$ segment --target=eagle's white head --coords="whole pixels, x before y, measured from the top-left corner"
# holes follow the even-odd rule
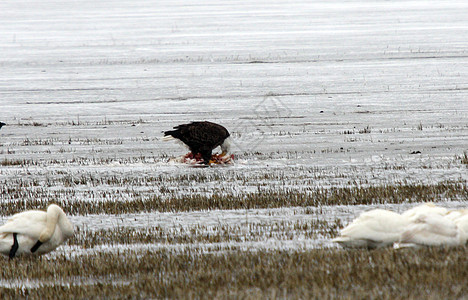
[[[231,138],[229,135],[220,146],[222,151],[222,153],[221,155],[223,156],[230,153],[231,147]]]

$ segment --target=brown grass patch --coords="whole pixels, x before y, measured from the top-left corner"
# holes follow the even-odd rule
[[[167,250],[135,252],[130,251],[79,256],[73,259],[63,256],[52,259],[43,258],[15,260],[4,263],[0,277],[5,280],[20,279],[60,280],[70,285],[43,286],[38,288],[0,288],[1,295],[7,298],[28,297],[32,299],[65,298],[182,298],[283,298],[404,298],[435,299],[462,298],[468,294],[466,279],[468,275],[467,247],[452,248],[431,248],[398,250],[388,249],[372,251],[348,251],[328,249],[305,251],[259,251],[253,252],[235,251],[213,254],[202,254],[190,250],[176,254]],[[84,277],[96,280],[82,285],[77,279]]]
[[[326,205],[367,205],[378,204],[440,201],[448,199],[459,200],[468,200],[468,186],[466,182],[452,181],[432,185],[422,184],[403,184],[363,187],[359,186],[339,188],[307,188],[301,191],[285,188],[259,188],[257,192],[250,192],[240,193],[236,195],[215,193],[211,195],[201,194],[178,195],[170,193],[166,195],[148,195],[130,191],[130,198],[123,201],[113,200],[92,202],[78,199],[64,200],[54,199],[61,197],[61,190],[54,198],[53,191],[48,191],[49,196],[40,194],[37,198],[31,199],[32,194],[26,194],[27,189],[20,186],[14,187],[0,187],[0,192],[11,195],[16,193],[16,197],[22,201],[10,201],[2,207],[2,214],[8,215],[29,209],[44,209],[49,203],[55,203],[65,208],[67,212],[73,215],[102,214],[119,214],[157,211],[162,212],[176,212],[221,209],[246,209],[319,206]],[[109,190],[102,193],[110,194]],[[106,194],[102,198],[106,198]]]

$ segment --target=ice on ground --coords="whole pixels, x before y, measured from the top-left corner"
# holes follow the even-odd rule
[[[397,184],[435,184],[451,181],[466,183],[468,174],[462,155],[468,150],[468,63],[466,50],[468,46],[468,1],[329,1],[325,3],[312,1],[200,2],[194,3],[178,0],[156,5],[143,1],[82,1],[68,3],[6,0],[0,3],[0,121],[7,123],[0,131],[0,204],[39,199],[102,201],[126,201],[153,196],[231,194],[277,188],[300,192],[308,188],[388,185]],[[212,120],[229,128],[234,141],[235,164],[226,168],[194,169],[168,163],[168,158],[187,152],[181,145],[162,142],[163,131],[192,120]],[[243,222],[245,212],[192,212],[191,213],[82,216],[72,217],[79,227],[110,228],[115,225],[142,228],[149,224],[197,224],[197,218],[205,222]],[[286,208],[282,211],[254,212],[249,222],[275,222],[298,218]],[[361,208],[330,208],[332,218],[345,218]],[[280,246],[264,241],[264,245]],[[458,205],[456,201],[442,204]]]

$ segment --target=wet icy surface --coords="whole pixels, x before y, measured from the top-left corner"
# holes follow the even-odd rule
[[[468,172],[460,157],[468,148],[468,3],[464,1],[339,1],[319,2],[259,1],[201,2],[173,1],[156,5],[141,1],[107,1],[93,2],[84,0],[65,4],[54,1],[3,1],[0,5],[0,120],[8,124],[0,130],[0,161],[27,161],[25,165],[0,165],[0,184],[4,187],[15,187],[23,183],[28,193],[17,195],[3,192],[0,204],[35,199],[35,191],[56,200],[125,201],[155,195],[170,196],[165,189],[180,195],[255,192],[259,187],[300,191],[310,187],[340,187],[403,184],[435,184],[447,181],[467,182]],[[70,216],[76,227],[93,230],[121,227],[140,228],[159,226],[166,228],[205,226],[246,226],[251,223],[268,224],[310,220],[341,221],[345,224],[365,210],[379,207],[401,211],[410,205],[387,205],[379,206],[349,206],[134,214]],[[187,153],[179,144],[161,141],[162,132],[184,122],[205,119],[221,123],[229,129],[234,139],[235,165],[224,168],[197,169],[168,162],[168,158]],[[242,249],[305,249],[332,246],[327,238],[308,239],[298,234],[288,241],[275,239],[228,244],[155,244],[107,245],[85,250],[75,246],[61,246],[56,253],[142,249],[197,247],[207,252],[234,247]],[[450,208],[465,207],[464,199],[449,199],[437,204]],[[104,182],[67,185],[68,179],[97,178]],[[207,180],[180,180],[188,174],[195,177],[207,176]],[[113,178],[116,182],[107,184],[105,180]],[[145,181],[152,177],[161,179],[156,181]]]

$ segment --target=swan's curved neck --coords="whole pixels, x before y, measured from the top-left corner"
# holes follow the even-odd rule
[[[42,231],[39,237],[39,241],[43,243],[49,241],[52,236],[55,230],[55,228],[57,224],[65,215],[62,209],[56,205],[50,205],[47,210],[47,214],[46,225],[45,229]]]

